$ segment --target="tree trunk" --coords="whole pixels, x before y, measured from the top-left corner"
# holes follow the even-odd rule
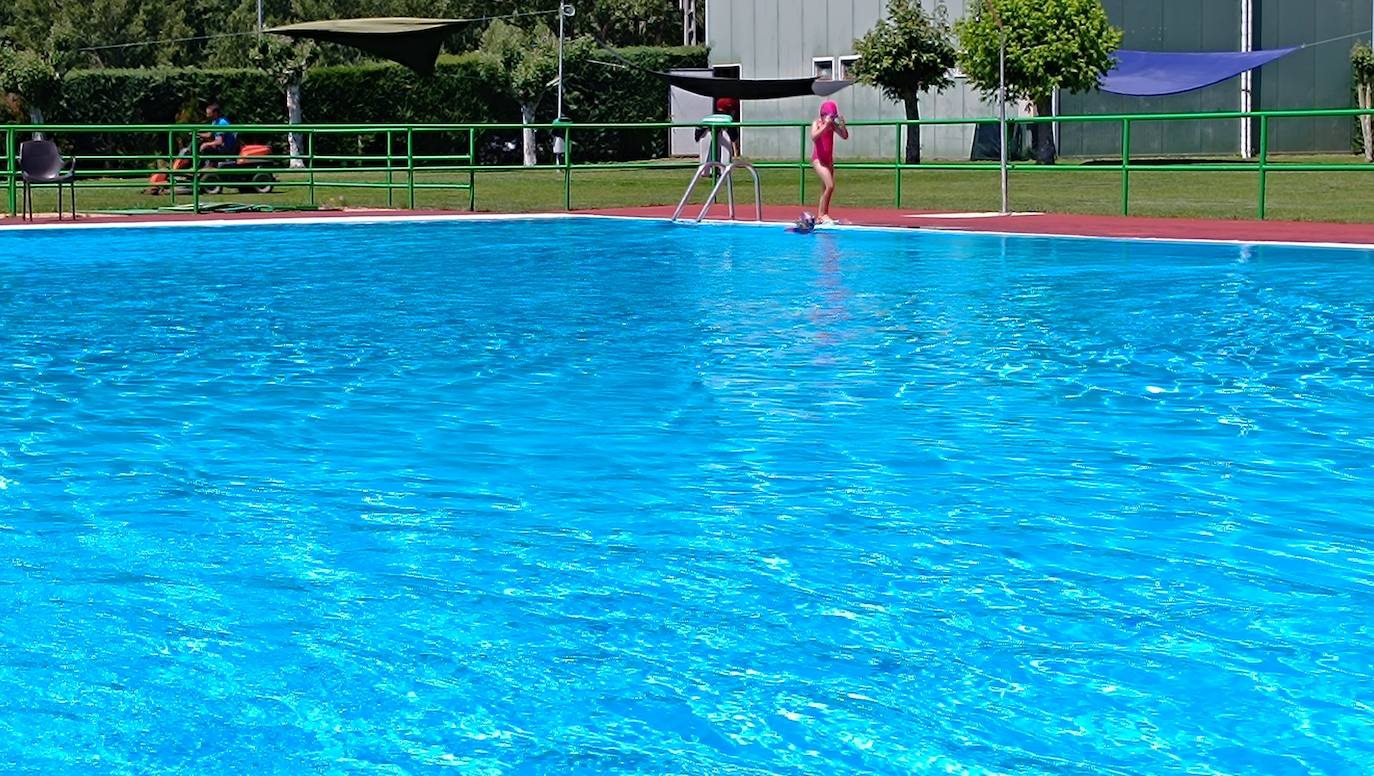
[[[537,163],[535,138],[535,130],[529,127],[535,120],[535,103],[522,102],[520,106],[522,123],[526,125],[522,130],[523,166],[535,166]]]
[[[1038,164],[1051,165],[1055,163],[1057,155],[1057,149],[1054,142],[1053,125],[1049,123],[1035,123],[1031,125],[1033,153]],[[1052,115],[1052,101],[1047,97],[1034,101],[1034,116],[1047,116]]]
[[[908,125],[906,131],[905,164],[921,164],[921,129],[919,125]],[[919,92],[910,92],[905,96],[903,101],[905,106],[907,120],[918,120],[920,116],[919,111]]]
[[[1360,115],[1360,123],[1362,134],[1364,159],[1368,163],[1374,163],[1374,117],[1367,115]],[[1361,109],[1369,109],[1374,102],[1374,84],[1362,83],[1357,85],[1357,92],[1358,104]]]
[[[300,78],[296,77],[286,84],[285,94],[288,120],[288,124],[297,125],[302,124],[303,116],[301,100],[301,85]],[[288,134],[288,143],[290,158],[289,166],[293,168],[300,168],[305,166],[304,157],[305,151],[302,133],[294,132]]]
[[[30,105],[28,110],[31,123],[36,125],[44,123],[44,116],[40,107]],[[44,135],[39,131],[32,132],[32,139],[37,140],[42,140]]]

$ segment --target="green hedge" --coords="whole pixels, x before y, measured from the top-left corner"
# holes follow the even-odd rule
[[[519,107],[498,88],[499,76],[487,60],[476,54],[442,57],[433,77],[420,77],[397,65],[381,64],[313,68],[301,86],[304,121],[313,123],[519,123]],[[271,77],[254,69],[159,69],[73,71],[64,80],[61,107],[46,118],[51,122],[89,124],[157,124],[195,121],[201,105],[217,99],[235,124],[285,123],[284,94]],[[642,122],[668,120],[667,86],[661,79],[641,71],[580,61],[568,63],[565,113],[578,122]],[[623,160],[667,155],[667,131],[606,132],[576,136],[576,160]],[[148,136],[83,134],[61,138],[79,154],[128,154],[162,151],[165,139],[151,145]],[[706,66],[706,50],[697,48],[633,48],[620,51],[626,59],[649,69]],[[518,131],[487,131],[478,140],[479,159],[485,163],[518,161]],[[316,153],[383,153],[385,137],[319,137]],[[422,132],[415,141],[420,153],[464,153],[467,149],[466,133],[448,136]],[[551,123],[557,110],[552,92],[540,104],[536,120]],[[404,154],[404,138],[393,138],[394,152]],[[541,158],[549,156],[547,137],[540,137]]]
[[[158,124],[199,121],[199,109],[208,101],[218,99],[233,109],[231,116],[236,123],[281,122],[284,116],[284,97],[273,79],[258,70],[108,69],[72,72],[64,79],[61,106],[46,117],[51,123],[94,124]],[[74,133],[58,140],[78,154],[126,154],[166,152],[168,142],[166,137],[155,139],[145,134]],[[172,140],[177,147],[187,144],[187,136],[183,135]]]

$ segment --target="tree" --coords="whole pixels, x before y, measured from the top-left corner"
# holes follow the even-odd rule
[[[854,68],[857,82],[879,88],[887,99],[904,103],[907,119],[919,120],[919,96],[923,91],[947,89],[953,82],[948,74],[955,64],[956,57],[943,5],[932,15],[926,13],[916,0],[888,0],[888,15],[854,44],[859,58]],[[918,126],[907,127],[906,163],[918,164],[921,159],[920,130]]]
[[[303,119],[301,100],[301,83],[318,50],[314,43],[309,41],[290,42],[273,35],[261,35],[256,38],[254,48],[250,51],[249,60],[258,68],[273,76],[284,90],[289,124],[301,124]],[[301,133],[292,132],[287,135],[291,167],[303,167],[304,148]]]
[[[39,124],[44,123],[44,112],[57,106],[60,100],[63,73],[69,69],[74,58],[73,49],[74,32],[67,25],[58,23],[50,29],[40,50],[16,47],[8,43],[0,44],[0,94],[13,94],[27,112],[32,123]]]
[[[247,60],[256,23],[257,0],[0,0],[0,40],[9,40],[18,48],[42,52],[49,30],[61,24],[82,32],[80,66],[103,67],[191,66],[196,65],[242,66]],[[267,25],[335,18],[378,16],[410,16],[469,18],[511,16],[509,22],[525,27],[554,24],[556,0],[263,0]],[[568,21],[569,32],[593,32],[614,46],[676,44],[682,40],[682,16],[678,0],[575,0],[577,15]],[[478,22],[459,30],[447,41],[446,51],[457,52],[475,49],[486,24]],[[322,46],[318,56],[321,63],[344,64],[363,60],[367,56],[346,46]]]
[[[571,20],[579,32],[589,32],[615,45],[675,45],[681,43],[682,37],[681,27],[683,15],[677,0],[583,0],[577,4],[577,15]]]
[[[954,24],[960,43],[958,63],[972,85],[986,95],[996,95],[999,88],[999,52],[1005,35],[1007,97],[1031,101],[1038,116],[1051,114],[1051,100],[1056,88],[1078,93],[1096,88],[1104,74],[1114,66],[1114,53],[1123,40],[1122,31],[1112,26],[1100,0],[979,0],[974,12]],[[1032,129],[1036,160],[1052,165],[1056,152],[1049,124],[1035,124]]]
[[[1374,108],[1374,50],[1367,44],[1362,42],[1355,45],[1351,54],[1352,65],[1358,108],[1366,110]],[[1366,162],[1374,163],[1374,117],[1367,114],[1359,116],[1361,131],[1362,150]]]
[[[541,102],[558,84],[557,36],[541,22],[527,30],[501,20],[492,21],[481,40],[481,50],[503,74],[502,82],[510,95],[519,104],[522,123],[527,125],[536,121],[536,112]],[[523,165],[532,166],[537,163],[535,151],[535,131],[527,127],[522,131]],[[564,41],[564,61],[580,56],[589,45],[580,40]]]
[[[15,95],[23,109],[27,110],[31,123],[41,125],[44,121],[44,107],[50,107],[54,97],[59,93],[61,81],[60,77],[50,63],[33,51],[6,46],[0,49],[0,92]]]

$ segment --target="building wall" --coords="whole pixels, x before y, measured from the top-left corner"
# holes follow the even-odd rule
[[[708,0],[707,39],[713,64],[740,64],[744,78],[800,77],[812,75],[812,58],[853,54],[853,42],[881,18],[886,0]],[[1126,48],[1167,51],[1234,50],[1240,49],[1241,0],[1102,0],[1114,24],[1124,29]],[[1255,72],[1255,109],[1334,108],[1353,105],[1349,53],[1353,41],[1348,39],[1304,49]],[[1255,48],[1272,48],[1323,41],[1370,29],[1370,0],[1255,0]],[[1161,113],[1236,110],[1241,106],[1239,78],[1193,93],[1157,98],[1136,98],[1097,93],[1062,95],[1060,112],[1066,115],[1117,113]],[[1132,154],[1236,154],[1241,150],[1239,121],[1189,122],[1136,123],[1132,127]],[[1349,151],[1353,122],[1339,118],[1273,121],[1270,148],[1281,151]],[[958,78],[953,88],[921,99],[921,116],[928,118],[989,117],[996,109]],[[1061,149],[1069,156],[1117,156],[1121,150],[1119,125],[1076,126],[1066,123],[1060,126]],[[852,119],[903,118],[904,110],[872,88],[855,86],[836,96],[845,115]],[[797,157],[802,145],[799,130],[746,129],[744,145],[748,154],[761,157]],[[746,121],[800,121],[814,117],[819,99],[795,99],[744,103],[743,116]],[[972,127],[925,128],[922,147],[927,158],[967,158],[972,140]],[[891,128],[856,128],[851,142],[840,147],[841,157],[892,159],[898,148]],[[961,17],[974,0],[920,0],[929,11],[942,5],[951,20]]]
[[[1353,81],[1349,56],[1355,40],[1348,38],[1303,49],[1257,71],[1257,109],[1353,108]],[[1320,42],[1369,30],[1371,26],[1371,0],[1255,0],[1259,29],[1254,39],[1258,48],[1277,48]],[[1270,127],[1270,148],[1279,151],[1307,151],[1350,152],[1354,121],[1347,119],[1289,119],[1272,121]]]
[[[1102,0],[1113,24],[1124,30],[1123,48],[1154,51],[1234,51],[1240,49],[1240,0]],[[1152,98],[1130,97],[1097,92],[1061,95],[1060,113],[1064,115],[1139,113],[1184,113],[1234,111],[1240,108],[1240,81],[1235,79],[1190,93]],[[1237,155],[1240,149],[1239,121],[1211,122],[1183,121],[1179,122],[1137,122],[1132,124],[1132,156],[1176,153]],[[1061,124],[1061,153],[1073,156],[1120,156],[1122,130],[1118,124]]]
[[[806,77],[812,75],[814,57],[837,57],[854,54],[854,40],[864,34],[881,18],[887,0],[710,0],[707,12],[707,38],[713,65],[739,64],[743,78]],[[851,120],[904,119],[905,109],[871,87],[853,86],[835,96],[843,114]],[[921,99],[922,117],[988,117],[995,111],[959,79],[953,89]],[[803,152],[801,129],[745,129],[742,145],[748,155],[767,158],[795,158]],[[744,121],[808,121],[816,115],[820,98],[792,98],[783,100],[748,101],[741,107]],[[893,159],[897,151],[897,140],[891,127],[851,129],[851,140],[836,149],[841,158]],[[922,134],[923,153],[929,158],[967,158],[972,144],[972,127],[927,127]],[[921,0],[928,11],[944,5],[951,20],[964,14],[965,0]]]

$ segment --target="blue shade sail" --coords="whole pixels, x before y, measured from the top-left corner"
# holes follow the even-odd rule
[[[1117,66],[1105,75],[1099,88],[1106,92],[1130,96],[1160,96],[1194,91],[1235,77],[1247,71],[1262,66],[1296,51],[1298,47],[1247,52],[1158,52],[1123,50],[1116,52]]]

